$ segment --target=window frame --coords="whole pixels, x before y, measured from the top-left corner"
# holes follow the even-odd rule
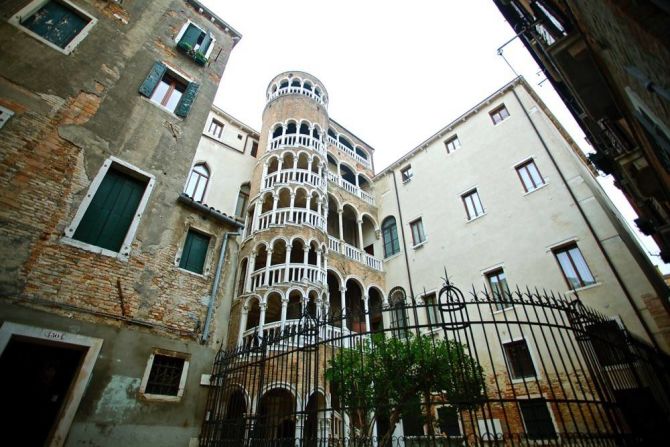
[[[259,145],[258,141],[254,140],[252,140],[252,144],[250,150],[249,155],[253,157],[254,158],[258,158],[258,149]]]
[[[148,358],[143,377],[141,383],[139,393],[144,400],[166,402],[178,402],[182,399],[185,389],[191,355],[190,354],[156,348],[155,348]],[[167,357],[179,358],[184,360],[177,395],[168,395],[147,393],[146,389],[156,355]]]
[[[413,179],[414,175],[411,164],[408,164],[399,170],[403,184],[410,182]]]
[[[183,191],[187,196],[193,200],[198,202],[205,203],[205,198],[209,188],[209,184],[212,176],[211,168],[210,168],[208,163],[204,161],[193,164],[190,170],[188,178]],[[194,192],[193,196],[188,196],[187,189],[191,181],[191,177],[196,173],[199,177],[195,185]],[[198,185],[200,181],[204,176],[205,180],[205,187],[202,193],[201,199],[199,200],[195,197],[195,193],[197,190]],[[201,173],[196,172],[195,170],[197,166],[202,166],[206,169],[208,173],[206,177]]]
[[[216,239],[214,235],[208,232],[189,225],[180,241],[180,244],[175,257],[175,265],[179,271],[183,272],[203,278],[209,276],[214,249],[216,245]],[[209,238],[207,249],[204,259],[201,273],[195,272],[187,269],[180,266],[182,255],[190,232],[196,233]]]
[[[168,68],[156,85],[148,98],[150,102],[164,110],[165,110],[176,116],[175,112],[181,101],[181,98],[188,87],[189,82],[184,82],[183,76],[182,77],[171,70]],[[176,89],[177,84],[183,85],[184,89],[179,99],[175,105],[174,109],[170,109],[167,105]],[[154,100],[154,94],[162,82],[169,85],[168,89],[164,94],[160,101],[160,102]],[[172,79],[170,83],[164,82],[166,76]]]
[[[483,206],[477,187],[475,187],[468,190],[460,195],[462,202],[465,208],[467,220],[469,222],[481,217],[486,214],[486,210]],[[468,206],[467,199],[475,195],[476,195],[478,204],[482,211],[478,214],[471,216]],[[476,214],[477,208],[473,202],[473,209]]]
[[[436,326],[435,329],[438,329],[443,322],[439,298],[437,291],[432,291],[424,294],[422,297],[425,306],[426,316],[427,322],[429,326]],[[430,299],[435,300],[431,305],[426,301]],[[431,317],[432,313],[435,317],[435,322]]]
[[[409,226],[412,237],[413,248],[417,248],[423,246],[427,242],[427,238],[424,225],[423,224],[422,217],[418,217],[409,222]],[[420,241],[416,242],[415,231],[415,227],[418,223],[417,229],[419,234],[422,238]]]
[[[515,305],[511,302],[496,299],[496,294],[501,293],[493,289],[493,285],[491,282],[491,277],[496,277],[498,282],[496,283],[500,284],[500,273],[505,277],[501,278],[504,279],[507,294],[511,297],[511,291],[507,280],[506,273],[503,266],[499,266],[492,269],[485,271],[484,274],[486,281],[488,285],[491,290],[491,297],[494,298],[495,306],[494,312],[500,312],[511,308]],[[502,292],[504,296],[505,292]]]
[[[462,147],[460,140],[457,134],[455,134],[450,137],[444,141],[445,147],[448,155],[453,153]]]
[[[238,194],[236,199],[235,208],[235,212],[234,216],[238,218],[242,218],[246,215],[246,211],[249,205],[250,193],[250,184],[244,182],[238,190]],[[240,207],[240,200],[243,196],[244,200],[239,215],[238,210]],[[244,186],[246,186],[248,190],[243,191]]]
[[[0,128],[1,130],[4,126],[11,118],[15,114],[14,111],[7,108],[1,105],[0,106]]]
[[[85,39],[90,32],[92,28],[99,20],[88,12],[77,6],[68,0],[33,0],[15,14],[8,20],[10,24],[16,27],[28,35],[46,45],[66,55],[68,55]],[[22,25],[21,22],[22,20],[30,17],[46,4],[50,1],[55,1],[58,3],[64,4],[69,8],[90,19],[90,21],[82,29],[66,46],[62,48]]]
[[[511,382],[514,384],[527,382],[530,380],[537,381],[542,377],[540,369],[537,366],[538,364],[535,357],[533,345],[529,339],[524,336],[523,336],[501,340],[502,350],[503,356]],[[509,358],[505,346],[520,342],[521,341],[525,342],[527,350],[529,355],[530,361],[534,371],[534,375],[530,376],[514,377]]]
[[[155,185],[155,176],[147,172],[140,169],[133,165],[115,157],[113,156],[106,159],[91,183],[70,224],[65,230],[65,236],[60,239],[63,243],[89,251],[107,256],[114,257],[122,261],[128,261],[132,250],[132,243]],[[81,222],[98,189],[107,173],[113,165],[118,168],[122,172],[128,175],[148,182],[136,211],[135,216],[131,222],[119,252],[114,251],[77,240],[73,238],[77,228]]]
[[[207,30],[204,29],[199,25],[189,19],[187,20],[182,27],[175,37],[174,41],[176,46],[179,43],[190,24],[191,24],[198,28],[202,32],[207,33]],[[210,32],[211,38],[211,42],[205,54],[206,59],[209,59],[212,53],[216,40],[214,36]],[[197,49],[195,48],[192,50],[197,51]]]
[[[533,158],[530,158],[514,166],[517,174],[524,189],[525,193],[530,193],[535,191],[541,188],[547,184],[538,167]],[[527,167],[530,165],[533,165],[541,181],[541,183],[535,186],[535,182],[530,172]],[[521,174],[521,169],[526,169],[528,177],[532,184],[533,185],[527,185],[525,181]],[[532,186],[532,189],[529,189],[529,186]]]
[[[535,443],[546,441],[557,440],[559,439],[559,435],[553,413],[549,404],[545,398],[541,396],[533,397],[529,396],[525,399],[520,399],[517,401],[518,403],[519,412],[524,429],[524,433],[527,439],[528,440]],[[522,402],[529,402],[532,401],[543,401],[546,406],[547,412],[549,416],[549,419],[552,425],[554,433],[554,437],[530,437],[528,433],[528,429],[526,419],[523,412],[522,407]]]
[[[219,120],[213,117],[209,120],[209,122],[208,129],[206,133],[206,134],[211,136],[218,140],[222,140],[223,131],[225,127],[225,124]],[[217,133],[216,131],[212,132],[212,126],[217,126],[215,127],[219,129]]]
[[[391,332],[393,336],[399,339],[403,339],[407,338],[409,334],[408,321],[409,317],[406,310],[407,306],[406,302],[407,298],[405,291],[402,287],[394,287],[389,293],[389,303],[391,320],[390,325]],[[403,318],[398,318],[401,314]],[[398,323],[404,323],[402,326]]]
[[[511,116],[504,102],[494,108],[490,112],[489,110],[489,115],[495,127],[496,126],[508,119]],[[506,116],[503,117],[501,113],[504,109]],[[496,117],[498,117],[498,121],[496,121]]]
[[[385,218],[382,222],[381,230],[382,236],[382,240],[384,255],[384,260],[398,254],[401,251],[398,233],[397,222],[395,216],[391,215]],[[392,228],[394,231],[395,238],[391,238],[390,243],[392,249],[394,248],[393,243],[395,239],[396,249],[393,253],[387,253],[387,246],[385,234],[388,227],[389,233]],[[392,224],[385,228],[385,222],[391,222],[392,219]],[[391,233],[390,236],[394,236]]]
[[[586,287],[590,287],[598,284],[596,277],[591,270],[578,245],[576,240],[575,240],[551,248],[551,251],[555,259],[559,266],[559,268],[565,281],[568,286],[569,290],[573,291],[582,289]],[[568,256],[571,266],[577,275],[580,284],[576,287],[571,284],[560,260],[557,254],[565,252]],[[591,276],[592,282],[588,283],[585,283],[569,251],[576,248],[588,272]]]

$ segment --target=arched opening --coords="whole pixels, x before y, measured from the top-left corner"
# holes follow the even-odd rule
[[[277,208],[289,208],[290,206],[290,201],[291,191],[287,188],[282,188],[279,192],[279,199],[277,204]]]
[[[301,188],[297,188],[295,197],[294,206],[296,208],[306,208],[307,202],[307,192],[305,189]]]
[[[309,244],[308,263],[308,264],[316,266],[317,264],[317,256],[318,246],[317,242],[313,241]]]
[[[281,319],[281,296],[278,292],[273,292],[267,297],[266,302],[267,306],[266,308],[264,324],[265,325],[275,322],[279,322]]]
[[[308,299],[306,305],[306,309],[308,313],[311,317],[315,319],[319,316],[318,305],[319,300],[318,299],[318,293],[315,291],[310,291],[308,295]]]
[[[279,88],[282,89],[286,88],[290,85],[289,84],[288,80],[282,80]]]
[[[283,239],[279,239],[274,242],[273,247],[271,258],[271,265],[285,264],[286,248],[286,243]]]
[[[341,144],[349,149],[353,152],[354,150],[353,144],[345,137],[342,135],[340,135],[338,139]]]
[[[280,124],[278,124],[278,126],[277,124],[273,130],[272,135],[273,139],[274,138],[280,137],[283,133],[284,129],[282,125]]]
[[[368,292],[368,308],[370,324],[370,331],[375,332],[380,332],[384,330],[383,317],[383,296],[380,290],[375,287],[371,287]]]
[[[357,146],[356,146],[355,150],[356,154],[363,158],[363,159],[368,160],[368,155],[366,151],[361,148]]]
[[[310,202],[309,206],[310,210],[315,211],[313,212],[318,212],[318,210],[320,198],[319,194],[315,191],[314,190],[311,194],[310,198]]]
[[[298,159],[297,168],[307,170],[309,167],[310,160],[309,156],[305,153],[303,152],[298,155]]]
[[[404,289],[397,287],[392,290],[389,295],[389,304],[392,309],[391,314],[391,326],[394,336],[402,339],[408,335],[408,331],[407,326],[408,326],[406,306],[406,297]]]
[[[249,259],[245,258],[240,263],[238,284],[237,291],[237,296],[242,295],[245,291],[245,287],[244,289],[247,274],[248,260]]]
[[[296,134],[297,130],[297,127],[295,122],[292,121],[287,124],[285,134]]]
[[[282,165],[282,170],[288,170],[293,168],[294,167],[295,159],[295,155],[291,152],[287,152],[283,154]]]
[[[345,301],[346,309],[347,328],[355,332],[365,332],[365,314],[363,306],[362,297],[363,295],[361,287],[356,281],[349,279],[346,283]]]
[[[270,445],[280,447],[294,446],[295,428],[295,422],[294,418],[295,410],[295,400],[290,391],[282,388],[274,388],[263,395],[259,403],[259,407],[257,411],[257,420],[253,431],[252,440],[252,445],[256,445],[253,440],[254,439],[265,441],[275,441]]]
[[[272,156],[269,160],[268,158],[268,164],[267,173],[268,175],[278,171],[278,161],[277,157]]]
[[[337,176],[339,176],[338,164],[335,158],[329,153],[327,155],[328,169],[329,171]]]
[[[254,273],[265,268],[267,260],[267,250],[265,245],[261,245],[260,247],[256,248],[256,253],[254,267]]]
[[[340,286],[339,278],[330,270],[327,273],[327,281],[329,301],[329,308],[330,318],[337,327],[339,324],[342,312]]]
[[[374,249],[374,243],[376,239],[375,225],[371,218],[367,215],[363,215],[362,218],[362,225],[361,225],[363,237],[363,248],[365,252],[372,256],[375,256]]]
[[[321,97],[321,92],[319,88],[320,87],[315,87],[315,90],[314,90],[317,97]]]
[[[310,135],[309,123],[303,122],[300,125],[299,133],[302,135]]]
[[[250,193],[250,182],[246,182],[241,184],[239,189],[237,202],[236,207],[235,216],[239,217],[243,217],[247,205]]]
[[[371,188],[370,182],[362,175],[360,173],[358,176],[358,184],[359,188],[366,192],[370,192]]]
[[[294,87],[301,87],[301,80],[297,78],[294,78],[291,82],[291,86]]]
[[[327,132],[328,136],[335,140],[337,140],[337,135],[333,129],[331,128],[329,128]]]
[[[339,206],[336,200],[332,195],[328,194],[328,204],[327,227],[327,231],[328,235],[336,238],[341,240],[341,236],[339,233],[339,216],[337,212]]]
[[[296,320],[301,318],[302,314],[302,294],[297,290],[292,290],[289,294],[289,299],[287,305],[287,320]]]
[[[184,193],[195,201],[203,202],[204,196],[210,177],[210,171],[206,163],[197,163],[192,169],[187,183],[185,188]]]
[[[357,214],[355,210],[351,205],[346,204],[343,206],[342,221],[342,225],[343,233],[342,237],[346,243],[356,247],[359,245],[357,236],[358,232],[357,219]]]
[[[262,200],[261,214],[272,210],[273,204],[273,197],[272,193],[268,192],[269,193],[264,194]]]
[[[230,393],[226,403],[224,420],[223,424],[223,428],[220,432],[225,445],[241,445],[245,437],[245,415],[247,412],[247,405],[245,395],[242,389],[235,387]]]
[[[290,262],[293,263],[300,263],[300,264],[304,263],[304,254],[305,246],[304,242],[300,239],[294,239],[292,242],[292,247],[290,257]]]
[[[315,126],[312,131],[312,137],[320,141],[321,133],[318,127],[316,126]]]
[[[356,185],[356,175],[353,170],[346,165],[344,164],[340,164],[340,174],[343,179],[353,185]]]
[[[316,447],[322,445],[320,441],[327,437],[326,428],[327,420],[325,411],[326,407],[325,398],[321,392],[314,392],[309,398],[305,409],[306,417],[303,429],[303,441],[302,446],[309,447]]]
[[[245,329],[248,330],[258,327],[260,320],[260,307],[258,299],[252,299],[248,311],[246,325]]]
[[[303,87],[305,90],[312,91],[312,85],[309,81],[305,81],[303,85]]]

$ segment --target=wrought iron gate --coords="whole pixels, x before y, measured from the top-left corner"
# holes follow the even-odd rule
[[[622,324],[583,306],[580,301],[537,290],[518,290],[501,296],[472,290],[466,298],[460,290],[447,282],[434,301],[412,300],[408,303],[370,310],[368,314],[322,315],[306,305],[298,324],[287,324],[270,333],[258,334],[243,345],[218,352],[213,369],[210,393],[200,439],[201,447],[228,446],[364,446],[531,445],[661,445],[670,420],[670,364],[667,357],[632,335]]]

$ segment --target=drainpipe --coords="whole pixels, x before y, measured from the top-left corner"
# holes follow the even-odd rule
[[[207,342],[209,334],[209,328],[213,312],[214,304],[220,281],[221,273],[223,267],[225,254],[227,248],[228,238],[232,236],[235,237],[240,235],[240,232],[226,232],[224,234],[219,259],[217,264],[216,273],[208,306],[207,314],[205,323],[201,338],[201,343],[203,344]]]
[[[661,350],[653,333],[636,305],[632,296],[614,265],[610,257],[604,248],[591,223],[587,217],[581,205],[574,194],[558,164],[529,114],[513,86],[511,90],[538,138],[565,186],[569,194],[586,224],[591,234],[594,238],[599,249],[603,255],[610,269],[613,273],[624,294],[655,348],[660,351]]]
[[[396,177],[395,170],[391,168],[391,172],[393,176],[394,188],[395,193],[398,212],[400,223],[400,227],[403,240],[403,248],[406,267],[408,278],[409,288],[411,298],[414,299],[414,295],[410,268],[406,241],[404,229],[404,224],[401,209],[399,196]]]

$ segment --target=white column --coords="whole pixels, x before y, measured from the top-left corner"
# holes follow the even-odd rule
[[[284,278],[284,282],[289,282],[290,280],[289,272],[290,268],[290,259],[292,247],[287,245],[286,249],[285,264]]]
[[[260,311],[260,316],[259,318],[258,333],[261,338],[263,335],[264,325],[265,315],[267,307],[267,303],[262,303],[259,305]]]
[[[237,344],[239,346],[241,346],[243,342],[243,333],[244,333],[247,322],[248,314],[248,308],[246,305],[242,305],[242,307],[240,317],[240,327],[239,325]]]
[[[262,178],[262,182],[263,188],[267,188],[266,181],[268,170],[268,164],[267,160],[266,160],[263,165]]]
[[[283,334],[285,328],[286,318],[287,314],[288,298],[282,298],[281,305],[281,319],[280,332]]]
[[[369,306],[368,308],[369,302],[369,296],[365,293],[362,298],[364,307],[365,316],[366,332],[370,332],[370,323]]]
[[[322,162],[320,161],[318,165],[318,175],[319,181],[322,183],[319,185],[322,189],[323,187],[325,182],[327,182],[327,180],[326,178],[324,183],[323,170],[324,167]]]
[[[296,193],[295,192],[291,192],[290,195],[290,204],[289,209],[290,207],[289,216],[289,221],[292,222],[294,221],[294,206]]]
[[[255,267],[255,258],[257,253],[252,251],[248,265],[247,273],[246,275],[244,292],[250,292],[251,290],[251,276],[254,271]]]
[[[363,241],[362,224],[363,220],[359,218],[357,221],[358,232],[359,246],[360,249],[363,250]]]
[[[303,264],[304,264],[303,271],[301,277],[303,279],[308,276],[308,264],[309,246],[305,246],[307,247],[304,247],[304,251]]]
[[[324,253],[323,258],[323,270],[325,273],[324,277],[323,278],[323,284],[326,285],[327,285],[327,280],[328,260],[328,254],[326,253]]]
[[[261,215],[262,203],[260,199],[256,201],[254,211],[253,225],[253,230],[251,231],[255,231],[259,229],[259,224],[260,224],[259,220],[260,213]]]
[[[342,208],[338,208],[337,213],[338,213],[339,231],[339,238],[342,243],[344,241],[343,232],[343,219],[342,214],[343,216],[343,210]]]
[[[264,271],[264,274],[263,285],[267,286],[269,283],[269,277],[270,273],[271,261],[272,249],[268,249],[267,252],[266,259],[266,263]]]
[[[271,219],[271,224],[276,224],[277,208],[279,198],[278,194],[276,195],[273,194],[273,205]]]
[[[346,298],[345,294],[347,289],[345,288],[347,287],[340,287],[341,309],[342,323],[342,328],[346,328]]]

